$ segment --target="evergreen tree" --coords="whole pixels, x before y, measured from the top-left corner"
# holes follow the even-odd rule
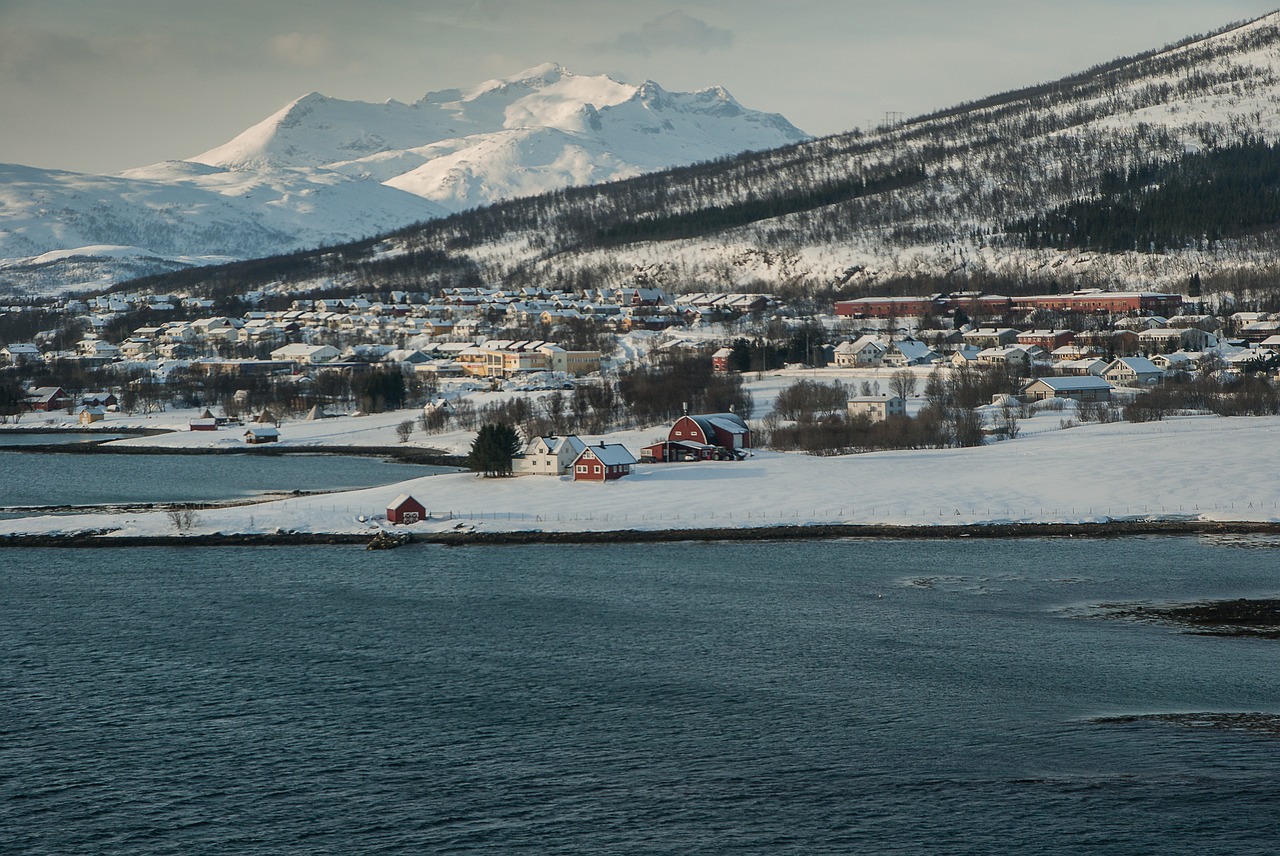
[[[472,470],[483,474],[486,478],[509,475],[512,471],[512,459],[520,450],[520,439],[514,428],[507,423],[490,423],[482,426],[472,444],[468,458],[468,465]]]

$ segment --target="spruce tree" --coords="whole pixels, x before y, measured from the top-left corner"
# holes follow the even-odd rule
[[[504,423],[491,423],[482,426],[472,444],[468,458],[468,465],[472,470],[483,474],[485,478],[510,475],[512,471],[512,458],[520,452],[520,442],[518,434],[511,425]]]

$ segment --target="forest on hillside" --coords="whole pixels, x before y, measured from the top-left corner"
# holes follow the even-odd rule
[[[432,221],[376,239],[252,263],[188,271],[122,286],[217,293],[268,287],[426,290],[485,281],[569,287],[619,285],[637,276],[636,256],[645,248],[683,248],[683,255],[653,249],[663,264],[647,274],[671,291],[758,288],[803,296],[855,296],[913,276],[972,284],[978,254],[1050,248],[1156,252],[1197,245],[1222,253],[1224,242],[1275,229],[1275,180],[1265,170],[1266,147],[1276,145],[1280,130],[1258,103],[1276,103],[1280,74],[1248,53],[1280,45],[1280,27],[1264,22],[1098,67],[1048,84],[1011,92],[867,133],[856,131],[605,184],[518,199]],[[847,271],[781,264],[815,250],[833,257],[853,249],[882,260],[888,274],[872,280]],[[922,246],[932,251],[934,269],[915,274],[893,270],[896,255]],[[768,279],[756,283],[724,257],[729,247],[756,254],[747,270],[768,268]],[[1216,104],[1213,121],[1194,118],[1181,106],[1191,102]]]

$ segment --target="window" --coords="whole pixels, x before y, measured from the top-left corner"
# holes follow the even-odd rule
[[[589,471],[587,465],[576,465],[576,472],[581,474],[585,474]]]

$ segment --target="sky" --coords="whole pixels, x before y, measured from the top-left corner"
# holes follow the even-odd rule
[[[101,174],[196,155],[227,141],[307,92],[361,101],[416,101],[429,91],[474,85],[553,60],[580,74],[606,74],[631,84],[650,79],[675,92],[724,85],[745,107],[781,113],[809,134],[835,133],[881,121],[892,111],[907,117],[1047,80],[1276,10],[1280,0],[812,0],[707,0],[670,3],[659,0],[231,0],[0,0],[0,162]]]

